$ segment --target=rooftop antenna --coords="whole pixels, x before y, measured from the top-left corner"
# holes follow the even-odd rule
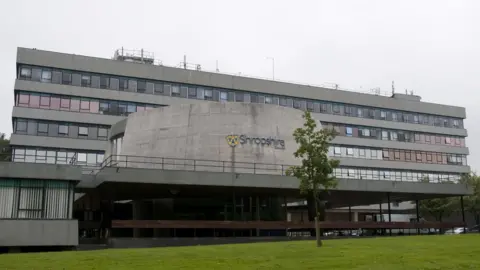
[[[394,81],[392,81],[392,95],[394,95],[395,90]]]
[[[216,60],[216,72],[219,72],[218,64],[218,60]]]
[[[184,59],[183,64],[184,69],[187,69],[187,66],[186,55],[184,55]]]
[[[411,90],[410,93],[410,95],[413,95],[413,90]]]
[[[405,94],[408,95],[408,91],[409,90],[405,89]]]

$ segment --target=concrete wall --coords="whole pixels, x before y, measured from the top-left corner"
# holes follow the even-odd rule
[[[162,66],[156,66],[141,64],[68,54],[22,48],[17,49],[17,63],[21,63],[42,66],[47,66],[81,71],[103,73],[107,71],[111,74],[156,80],[162,80],[231,89],[275,94],[321,100],[329,100],[338,102],[393,109],[464,118],[466,117],[465,109],[460,107],[441,105],[430,103],[408,100],[401,98],[391,98],[323,88],[306,85],[300,85],[267,80],[263,80],[216,73],[179,69]]]
[[[199,159],[217,161],[250,162],[273,164],[298,164],[299,160],[295,159],[292,153],[296,150],[297,146],[292,135],[295,128],[303,125],[302,111],[283,107],[258,104],[230,103],[217,103],[211,102],[193,105],[187,105],[171,106],[134,114],[130,116],[127,122],[121,153],[123,155],[154,157],[164,157],[184,159]],[[240,144],[233,148],[227,143],[226,136],[232,134],[256,137],[270,137],[285,140],[285,149],[277,149],[271,145],[260,145],[253,143]],[[142,168],[146,164],[137,164]],[[136,167],[136,163],[130,166]]]
[[[11,247],[34,246],[78,246],[78,220],[0,220],[0,246]]]
[[[82,180],[82,172],[81,167],[77,166],[68,165],[48,164],[24,163],[8,162],[0,162],[0,178],[12,178],[35,179],[63,180],[79,181]]]

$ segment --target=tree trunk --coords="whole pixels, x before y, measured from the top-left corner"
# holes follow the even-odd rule
[[[319,220],[318,216],[316,217],[315,218],[315,223],[316,239],[316,245],[317,247],[321,247],[323,244],[321,239],[320,228],[318,218]]]

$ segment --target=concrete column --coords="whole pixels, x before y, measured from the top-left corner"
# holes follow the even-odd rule
[[[358,222],[358,212],[354,211],[352,214],[353,216],[352,220],[353,218],[353,222]]]
[[[137,200],[132,202],[132,214],[133,220],[143,220],[147,217],[145,201]],[[133,237],[135,238],[142,237],[144,234],[144,229],[138,228],[134,228],[133,231]]]

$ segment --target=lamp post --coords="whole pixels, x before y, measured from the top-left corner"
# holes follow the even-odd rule
[[[272,60],[272,80],[275,80],[275,58],[273,57],[266,57],[267,60]]]

